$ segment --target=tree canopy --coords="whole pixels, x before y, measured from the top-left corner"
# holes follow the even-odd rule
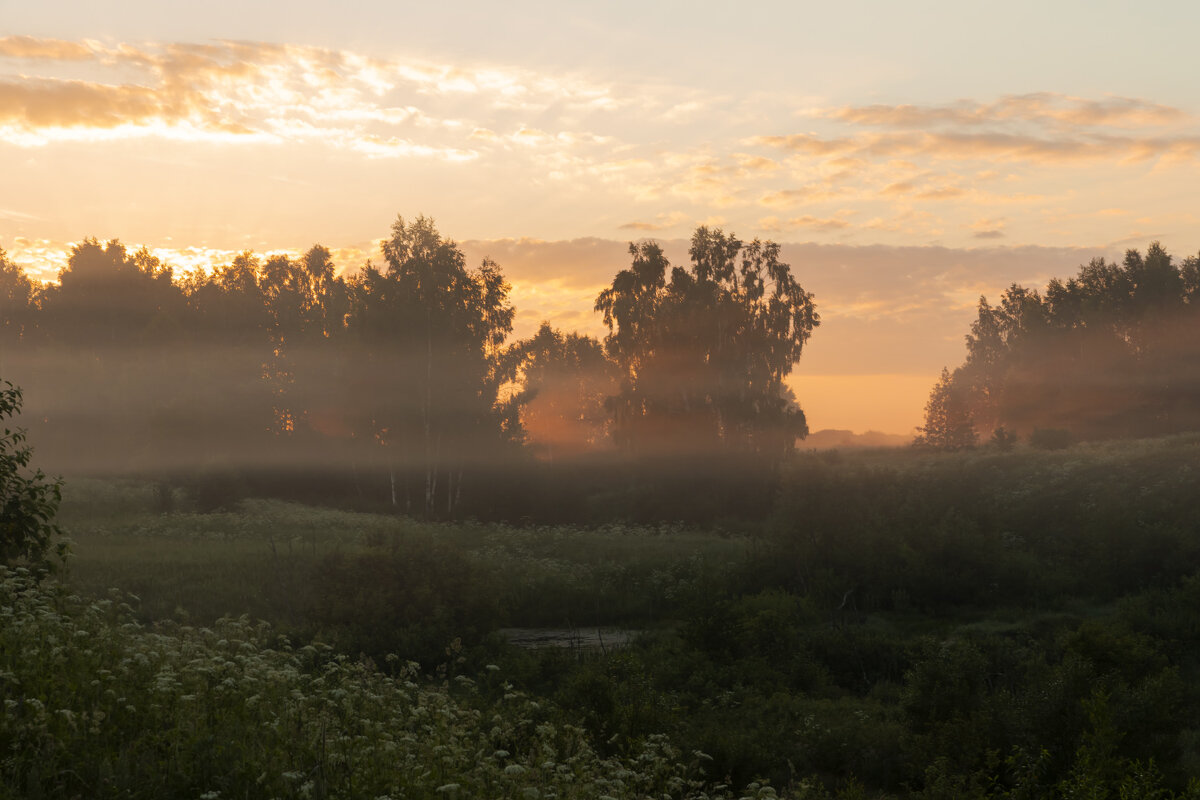
[[[807,435],[806,419],[785,381],[819,319],[812,296],[794,279],[775,242],[744,242],[715,228],[699,227],[691,238],[690,269],[670,265],[659,244],[649,241],[630,245],[631,266],[615,275],[612,285],[599,294],[595,306],[610,331],[605,348],[621,372],[621,390],[611,401],[615,437],[627,449],[741,450],[776,455],[791,451],[797,438]]]

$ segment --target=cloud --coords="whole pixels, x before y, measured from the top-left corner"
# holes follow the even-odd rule
[[[972,238],[979,240],[992,240],[1005,238],[1006,234],[1003,230],[1007,222],[1006,218],[980,218],[971,223],[968,227],[972,232]]]
[[[687,215],[680,212],[673,212],[669,214],[657,214],[655,222],[646,222],[638,221],[626,223],[618,227],[623,230],[630,230],[650,232],[668,229],[676,226],[683,222],[687,219]]]
[[[734,159],[740,169],[749,172],[774,172],[782,167],[777,161],[761,156],[738,153],[734,155]]]
[[[836,231],[849,227],[850,223],[841,217],[821,218],[810,215],[803,215],[783,220],[774,216],[762,218],[758,221],[758,228],[768,232],[782,232],[800,229],[809,229],[824,232]]]
[[[250,42],[183,43],[139,45],[9,37],[0,40],[0,69],[5,61],[31,63],[46,73],[0,72],[0,135],[9,145],[38,146],[58,141],[109,140],[118,135],[186,139],[221,141],[310,143],[353,150],[372,157],[430,158],[457,161],[473,159],[479,146],[525,144],[544,152],[607,144],[607,137],[562,126],[567,116],[616,109],[623,105],[611,87],[574,78],[488,66],[468,67],[407,60],[370,58],[351,52],[314,47]],[[553,109],[559,128],[517,124],[510,135],[496,135],[497,125],[511,111],[542,112]]]
[[[1113,160],[1136,162],[1163,157],[1194,159],[1200,151],[1200,136],[1189,134],[1137,137],[1104,134],[1066,133],[1056,137],[1000,132],[946,132],[900,131],[824,139],[811,134],[774,135],[754,137],[752,143],[784,151],[811,156],[866,156],[871,158],[922,157],[937,160],[986,160],[992,162],[1017,162],[1039,164],[1059,164],[1084,161]]]
[[[26,36],[9,36],[0,38],[0,57],[30,60],[57,60],[62,61],[91,59],[94,54],[93,49],[86,43],[59,40]]]
[[[1200,153],[1200,136],[1195,135],[1195,118],[1182,109],[1138,98],[1114,97],[1089,99],[1051,93],[1004,96],[993,102],[963,101],[940,105],[870,105],[809,109],[807,116],[849,126],[836,135],[821,135],[811,132],[753,137],[749,143],[810,158],[907,159],[1005,162],[1017,164],[1067,164],[1110,160],[1132,163],[1156,160],[1194,160]],[[904,181],[896,182],[894,193],[903,193]],[[978,176],[981,180],[996,176],[983,171]]]
[[[937,188],[932,188],[917,192],[914,196],[920,199],[929,200],[940,200],[956,198],[963,196],[966,192],[961,188],[956,186],[945,186]]]
[[[20,83],[0,82],[0,123],[17,123],[28,129],[85,126],[103,128],[145,123],[151,120],[187,118],[188,110],[177,104],[165,104],[157,93],[145,87],[95,84],[76,80],[28,79]],[[220,120],[214,120],[213,125],[220,126]]]
[[[1083,98],[1044,93],[928,105],[843,105],[809,111],[815,131],[763,130],[764,120],[780,120],[781,96],[719,97],[687,87],[628,84],[501,65],[372,56],[344,49],[252,42],[121,43],[8,37],[0,40],[0,147],[24,148],[148,139],[243,151],[229,159],[276,158],[311,164],[323,179],[364,185],[387,174],[394,185],[418,186],[444,208],[468,196],[472,215],[549,207],[541,235],[580,230],[580,219],[595,219],[602,230],[655,233],[715,214],[770,233],[801,231],[818,239],[843,240],[876,235],[888,241],[940,241],[944,232],[969,245],[976,231],[966,228],[969,212],[987,206],[1040,206],[1038,223],[1063,212],[1082,169],[1091,185],[1114,187],[1095,199],[1096,208],[1118,205],[1151,214],[1143,206],[1164,184],[1185,179],[1179,167],[1200,163],[1200,136],[1187,111],[1138,98]],[[1062,242],[1101,240],[1080,221],[1048,233]],[[160,156],[166,161],[200,163],[218,154],[180,148]],[[1153,166],[1135,197],[1116,196],[1116,187],[1146,173]],[[24,173],[26,185],[37,181],[30,152]],[[1020,229],[1032,236],[1048,231],[1042,224]],[[836,212],[847,206],[860,212],[854,218]],[[933,217],[903,216],[925,208]],[[280,172],[272,165],[262,180]]]
[[[1137,98],[1116,97],[1094,100],[1053,93],[1043,92],[1020,95],[1007,95],[992,103],[964,101],[943,105],[921,106],[904,104],[888,105],[850,106],[811,110],[809,115],[865,126],[905,129],[926,129],[943,126],[982,126],[1014,122],[1052,123],[1057,125],[1084,126],[1142,127],[1168,125],[1188,121],[1189,115],[1181,109]]]
[[[789,207],[804,202],[821,202],[836,198],[846,193],[846,189],[838,187],[831,182],[805,186],[795,189],[788,189],[773,191],[763,195],[758,199],[758,204],[767,207]]]
[[[458,242],[469,263],[477,263],[484,257],[494,258],[513,280],[534,283],[555,281],[574,290],[595,288],[608,284],[616,273],[627,267],[629,262],[628,241],[589,237],[577,239],[549,241],[529,238],[478,240],[465,240]]]
[[[887,195],[899,195],[911,193],[916,189],[915,184],[911,181],[900,181],[889,185],[882,190],[880,194]]]

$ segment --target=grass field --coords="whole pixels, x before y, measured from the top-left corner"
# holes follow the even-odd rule
[[[59,603],[61,613],[84,614],[91,632],[121,601],[156,647],[208,648],[200,631],[233,628],[270,664],[276,637],[371,671],[411,661],[409,679],[455,705],[449,715],[496,714],[507,692],[526,698],[518,717],[572,727],[596,766],[609,759],[664,796],[724,796],[726,784],[753,796],[769,793],[758,777],[794,797],[1200,798],[1200,629],[1195,612],[1200,602],[1200,436],[1035,451],[926,454],[904,451],[801,454],[784,470],[771,514],[736,529],[614,523],[592,527],[423,522],[399,516],[314,507],[268,499],[245,499],[227,511],[196,513],[186,492],[135,481],[68,479],[60,519],[74,551],[63,579],[84,606]],[[622,647],[521,650],[494,635],[503,627],[578,630],[599,625],[648,631]],[[503,784],[512,797],[558,785],[544,775],[536,782]],[[636,763],[676,776],[667,788],[639,773]],[[335,796],[358,796],[341,784],[317,782]],[[632,780],[609,795],[640,797]],[[199,786],[205,781],[181,770],[180,785]],[[456,762],[461,774],[496,780]],[[149,646],[127,632],[123,647]],[[248,719],[229,711],[232,731]]]

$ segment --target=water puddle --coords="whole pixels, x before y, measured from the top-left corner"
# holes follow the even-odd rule
[[[511,645],[528,649],[554,648],[603,649],[628,645],[634,638],[643,632],[638,630],[611,628],[505,628],[498,631]]]

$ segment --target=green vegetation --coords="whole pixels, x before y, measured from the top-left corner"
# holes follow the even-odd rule
[[[29,468],[33,450],[25,444],[26,434],[23,429],[9,427],[9,420],[20,412],[22,399],[20,390],[7,381],[0,381],[0,460],[0,564],[22,559],[41,572],[52,566],[47,557],[57,533],[54,516],[61,498],[59,482],[48,480],[42,471]],[[54,548],[60,557],[66,553],[61,545]]]
[[[26,571],[0,568],[0,699],[5,705],[0,721],[0,791],[6,797],[135,797],[569,798],[669,796],[703,798],[696,756],[686,760],[662,737],[648,738],[632,758],[598,756],[578,727],[563,723],[536,701],[512,689],[495,666],[474,680],[460,674],[434,684],[419,679],[417,665],[389,659],[381,666],[335,654],[319,644],[296,647],[261,624],[224,618],[208,628],[160,624],[149,630],[132,620],[129,606],[115,600],[85,601],[31,581]],[[772,796],[771,791],[751,791],[750,797]]]
[[[80,481],[68,484],[60,517],[75,549],[66,584],[85,601],[51,590],[11,589],[40,610],[4,635],[42,638],[4,641],[5,668],[45,705],[45,731],[32,738],[33,717],[8,717],[6,786],[27,786],[33,764],[66,764],[54,751],[85,753],[70,769],[113,794],[220,791],[222,796],[290,796],[310,781],[312,796],[419,796],[457,782],[463,795],[658,796],[763,791],[761,779],[791,797],[1200,797],[1200,639],[1200,501],[1193,490],[1200,438],[1192,435],[1049,450],[980,448],[953,454],[904,451],[811,454],[789,460],[772,515],[736,530],[615,525],[599,528],[424,523],[402,518],[247,499],[231,512],[196,513],[187,494],[132,482]],[[80,720],[95,707],[69,693],[155,641],[152,664],[119,679],[130,705],[154,714],[90,738]],[[580,628],[599,625],[644,631],[629,646],[524,650],[507,645],[495,632],[506,627]],[[221,696],[190,667],[207,659],[292,676],[265,695],[255,678]],[[567,786],[537,761],[546,749],[579,755]],[[301,715],[304,721],[275,738],[251,737],[243,726]],[[407,735],[421,742],[401,751],[425,765],[400,771],[381,749]],[[411,715],[422,705],[444,709],[444,728],[415,730]],[[38,767],[34,782],[53,795],[69,771]],[[334,719],[346,750],[314,750],[322,718],[329,744]],[[126,612],[104,599],[111,585],[133,593]],[[178,682],[152,697],[164,664]],[[587,783],[622,774],[624,790]],[[147,783],[151,763],[173,783]],[[249,788],[266,771],[267,788]]]
[[[611,332],[605,343],[543,327],[533,339],[503,347],[513,316],[502,274],[489,260],[469,271],[458,248],[421,219],[396,223],[383,246],[386,267],[338,279],[324,247],[294,259],[243,254],[215,274],[176,278],[148,254],[88,240],[76,247],[58,286],[35,288],[0,257],[1,339],[40,387],[34,434],[88,475],[68,482],[58,520],[75,553],[55,583],[43,567],[55,538],[59,485],[32,471],[23,430],[0,436],[0,702],[0,797],[398,797],[787,797],[1200,798],[1200,503],[1195,398],[1196,261],[1177,268],[1157,245],[1119,266],[1095,262],[1044,297],[1013,286],[996,309],[982,301],[964,367],[942,373],[915,449],[795,454],[806,421],[783,384],[819,318],[775,246],[698,229],[687,268],[670,266],[654,243],[631,246],[633,261],[596,300]],[[505,628],[566,630],[564,647],[521,649],[504,639]],[[19,410],[20,394],[0,389],[0,420]],[[579,631],[620,628],[585,648]]]

